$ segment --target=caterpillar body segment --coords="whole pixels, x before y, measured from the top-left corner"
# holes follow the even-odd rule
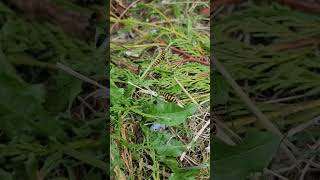
[[[169,94],[162,91],[159,91],[159,94],[164,97],[164,99],[170,102],[178,103],[178,99],[174,96]]]
[[[168,94],[168,93],[161,91],[160,90],[158,94],[163,97],[166,101],[176,103],[178,106],[183,108],[184,106],[182,103],[176,96]]]
[[[163,50],[157,60],[153,63],[152,67],[154,67],[158,65],[159,63],[165,59],[165,56],[167,51],[165,50]]]

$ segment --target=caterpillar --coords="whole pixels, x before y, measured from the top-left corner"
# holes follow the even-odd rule
[[[153,63],[152,67],[157,66],[159,63],[165,59],[166,51],[167,50],[163,50],[160,55],[158,59]]]
[[[178,101],[177,97],[174,96],[169,94],[162,91],[159,91],[159,94],[164,97],[164,99],[170,102],[178,103]]]

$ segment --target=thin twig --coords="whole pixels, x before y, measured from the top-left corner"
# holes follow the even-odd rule
[[[198,166],[200,165],[192,159],[192,158],[187,155],[185,155],[185,159],[186,159],[194,164],[190,164],[193,166],[195,165]]]
[[[141,0],[137,0],[133,2],[121,13],[121,15],[117,18],[120,19],[127,13],[127,12],[130,8],[140,1]],[[120,23],[119,22],[115,22],[111,27],[110,29],[110,33],[112,33],[112,32],[115,27],[116,26]]]
[[[193,146],[192,145],[200,136],[207,127],[208,125],[209,127],[210,121],[210,120],[206,122],[206,123],[200,130],[189,144],[187,147],[187,151],[184,151],[181,156],[180,159],[180,161],[183,161],[184,157],[189,149]]]
[[[299,125],[293,128],[288,131],[288,135],[287,136],[288,138],[294,135],[299,132],[303,131],[305,129],[313,125],[318,124],[320,120],[320,116],[319,116],[315,118],[313,118],[313,119],[309,121]]]
[[[276,51],[288,50],[293,49],[302,48],[310,46],[315,46],[319,44],[320,44],[320,37],[305,37],[301,39],[299,39],[294,41],[286,42],[281,43],[272,45],[271,48]]]
[[[182,61],[181,64],[183,64],[185,62],[195,62],[208,66],[211,64],[207,61],[205,61],[200,58],[195,58],[191,57],[193,58],[189,58]]]
[[[109,91],[108,88],[89,78],[79,73],[64,65],[58,62],[56,66],[60,69],[68,73],[73,76],[86,82],[101,88],[105,90]]]
[[[270,174],[279,178],[280,179],[285,180],[289,180],[289,179],[277,173],[276,173],[273,171],[266,168],[264,168],[264,172]]]
[[[128,81],[128,85],[129,84],[141,90],[139,91],[146,94],[149,94],[153,96],[158,96],[158,93],[155,92],[151,90],[147,90],[140,87],[134,84],[130,81]]]
[[[198,105],[199,105],[188,92],[178,80],[178,78],[177,80],[175,76],[174,78],[177,83],[185,93],[192,101],[194,103]]]
[[[87,103],[82,97],[78,96],[77,99],[87,107],[88,107],[89,110],[94,114],[96,114],[97,113],[92,106]]]
[[[208,66],[210,65],[209,61],[205,58],[203,57],[199,58],[195,58],[190,54],[180,49],[175,47],[171,47],[172,51],[173,51],[180,54],[186,58],[187,59],[185,59],[181,62],[179,63],[181,64],[185,62],[197,62],[201,64],[207,65]]]
[[[154,59],[149,65],[142,75],[141,75],[140,79],[144,79],[144,78],[147,74],[157,59],[160,57],[161,53],[159,53],[157,57],[157,58]]]
[[[160,53],[158,53],[157,57],[152,61],[144,72],[140,78],[141,79],[143,79],[147,74],[155,62],[155,60],[156,62],[161,55],[161,51]],[[169,50],[167,49],[172,45],[170,44],[169,44],[166,49],[162,50],[165,51]]]
[[[244,92],[241,88],[235,81],[232,77],[225,69],[223,66],[216,58],[212,57],[212,63],[223,76],[232,87],[233,88],[235,92],[246,105],[251,112],[256,115],[257,118],[264,127],[268,130],[279,136],[282,140],[283,137],[286,145],[282,144],[281,146],[285,151],[291,160],[295,163],[296,159],[293,153],[289,150],[287,146],[290,146],[293,150],[296,149],[294,145],[286,138],[285,139],[284,136],[278,128],[263,114]]]
[[[34,59],[30,56],[28,55],[22,54],[20,55],[16,55],[8,56],[9,61],[14,64],[17,65],[25,65],[32,66],[40,68],[45,68],[55,70],[57,69],[56,65],[51,63],[42,62]]]
[[[307,173],[310,166],[310,164],[315,158],[315,156],[314,156],[310,158],[307,162],[303,170],[302,171],[301,175],[300,176],[299,180],[304,180],[305,174]]]
[[[142,174],[143,162],[143,158],[140,158],[139,162],[138,175],[138,180],[142,180]]]
[[[320,140],[319,140],[309,148],[313,149],[312,150],[318,149],[320,146]]]
[[[313,162],[317,155],[313,155],[307,162],[303,170],[302,171],[301,175],[300,176],[299,180],[303,180],[305,176],[305,175],[308,171],[309,167],[310,169],[311,162]],[[311,147],[310,149],[314,151],[315,151],[319,148],[320,142],[320,137],[317,142],[312,146]]]
[[[274,172],[282,174],[280,173],[284,173],[291,170],[295,168],[299,168],[298,165],[303,161],[301,160],[297,160],[295,163],[287,167],[282,168],[273,170]]]
[[[228,132],[234,137],[238,140],[236,141],[241,141],[242,140],[240,136],[231,129],[226,125],[224,123],[217,119],[213,120],[224,129]]]
[[[217,132],[215,136],[216,137],[223,141],[224,143],[229,145],[231,146],[235,146],[237,144],[230,136],[230,135],[225,132],[225,128],[224,130],[220,125],[221,124],[216,124],[216,128],[218,130],[216,130]]]
[[[300,95],[288,97],[276,99],[263,102],[265,104],[277,103],[284,102],[286,101],[299,99],[308,96],[304,94],[302,95]]]
[[[316,163],[311,161],[310,164],[312,166],[316,168],[320,169],[320,164]]]

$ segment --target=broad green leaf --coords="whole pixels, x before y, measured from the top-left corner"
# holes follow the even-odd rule
[[[81,88],[82,82],[74,77],[70,76],[70,75],[60,71],[59,70],[58,74],[54,75],[49,82],[49,85],[47,86],[48,92],[46,97],[46,101],[45,106],[49,112],[58,112],[65,111],[67,107],[68,103],[71,103],[77,95],[81,92]]]
[[[14,130],[18,131],[28,126],[28,122],[37,117],[37,113],[42,111],[41,103],[43,102],[44,92],[43,86],[39,85],[28,85],[24,83],[19,81],[15,78],[13,74],[9,73],[5,73],[2,68],[6,68],[2,66],[0,69],[0,86],[2,87],[0,90],[0,99],[1,97],[0,106],[0,115],[1,119],[2,119],[0,123],[3,128],[12,134],[14,133],[13,129]]]
[[[126,104],[128,102],[126,98],[124,96],[124,89],[122,88],[118,88],[112,80],[110,82],[110,100],[112,105],[116,105],[120,106],[122,104]]]
[[[163,124],[169,126],[176,126],[186,121],[187,118],[195,113],[197,109],[197,105],[195,104],[189,104],[182,108],[177,105],[174,103],[169,103],[159,100],[158,100],[156,105],[151,104],[148,104],[149,108],[147,109],[149,109],[147,113],[153,116],[157,119],[156,122],[160,124]]]
[[[45,87],[41,84],[28,84],[18,78],[18,77],[10,64],[8,64],[4,56],[1,56],[0,60],[0,64],[5,66],[0,66],[0,86],[3,88],[0,88],[0,119],[1,117],[0,125],[9,136],[15,136],[13,135],[18,134],[23,130],[33,130],[36,134],[44,136],[57,136],[60,138],[64,138],[65,134],[60,127],[59,123],[54,118],[49,116],[42,106],[44,101],[45,93]]]
[[[183,153],[184,147],[183,143],[179,141],[172,137],[172,135],[165,133],[163,133],[148,131],[147,136],[150,142],[151,147],[156,150],[157,154],[164,156],[175,157],[177,157]]]
[[[265,132],[249,131],[246,137],[244,138],[242,143],[236,146],[231,146],[223,144],[221,141],[217,140],[213,141],[214,152],[213,156],[214,158],[211,167],[212,172],[213,170],[215,177],[212,178],[219,179],[236,180],[245,180],[250,173],[259,172],[263,170],[263,168],[267,167],[270,162],[274,156],[278,148],[280,141],[279,137],[269,132]]]

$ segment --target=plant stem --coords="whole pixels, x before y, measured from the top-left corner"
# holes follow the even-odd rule
[[[281,146],[285,151],[293,162],[296,162],[296,159],[294,155],[289,149],[287,146],[289,146],[294,150],[296,149],[294,145],[286,138],[284,136],[278,128],[269,120],[265,114],[263,114],[244,92],[241,88],[235,81],[232,77],[225,69],[221,63],[215,58],[212,55],[212,59],[211,61],[212,63],[223,76],[232,87],[233,88],[235,92],[246,105],[251,112],[256,115],[257,118],[264,127],[268,130],[279,136],[286,143],[281,145]]]

